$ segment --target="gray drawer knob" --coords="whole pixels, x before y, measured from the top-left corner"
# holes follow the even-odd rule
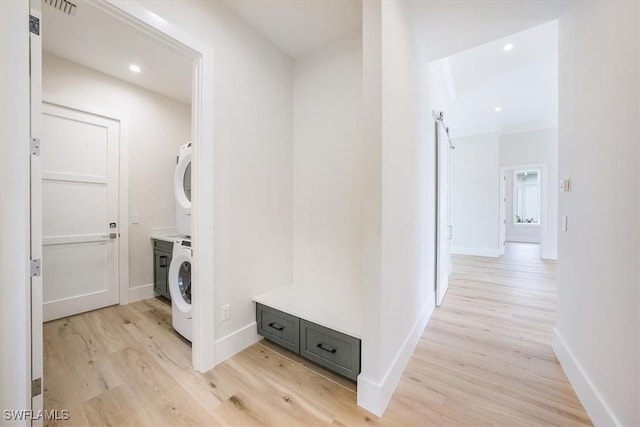
[[[333,347],[326,345],[322,343],[319,343],[315,346],[327,352],[334,354],[337,352],[337,349]]]
[[[273,322],[268,325],[268,326],[279,331],[282,331],[284,328],[285,327],[275,322]]]

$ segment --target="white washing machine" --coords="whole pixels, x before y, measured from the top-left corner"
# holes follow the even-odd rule
[[[191,169],[192,151],[191,142],[180,147],[178,162],[174,176],[174,192],[176,200],[176,230],[178,234],[185,236],[191,236]]]
[[[172,323],[175,330],[188,340],[192,342],[191,287],[191,272],[192,258],[191,239],[179,238],[175,240],[173,248],[173,255],[169,270],[169,286],[172,302]]]

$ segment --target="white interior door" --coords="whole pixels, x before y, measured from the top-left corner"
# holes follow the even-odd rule
[[[119,303],[118,265],[118,169],[120,126],[118,121],[58,105],[44,103],[42,114],[42,157],[43,229],[44,315],[46,321]]]
[[[437,166],[437,206],[436,221],[437,225],[436,242],[436,305],[440,306],[448,289],[448,281],[451,270],[451,246],[452,230],[450,208],[451,158],[451,150],[449,147],[449,142],[438,122],[436,122],[436,144],[437,148],[436,152]]]

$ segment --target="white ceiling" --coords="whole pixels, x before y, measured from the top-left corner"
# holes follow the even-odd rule
[[[454,99],[450,110],[445,113],[445,119],[453,137],[495,132],[510,133],[558,126],[558,31],[557,20],[513,35],[499,39],[449,57],[440,61],[443,77],[453,83]],[[503,48],[508,42],[514,45],[513,49],[506,53]],[[500,112],[495,112],[495,107],[502,107]]]
[[[361,17],[362,5],[361,0],[223,0],[225,3],[272,42],[290,56],[294,58],[300,56],[336,39],[360,27],[362,21]]]
[[[183,56],[179,52],[141,32],[132,28],[115,17],[84,1],[78,1],[75,15],[71,17],[43,3],[42,33],[43,37],[43,50],[50,53],[131,83],[187,103],[191,103],[191,60]],[[133,63],[139,65],[143,72],[136,74],[132,73],[128,66]]]
[[[533,1],[517,0],[505,1],[487,0],[483,1],[473,0],[406,0],[413,22],[425,48],[428,60],[434,61],[477,46],[559,18],[564,12],[580,3],[569,0],[537,0]]]

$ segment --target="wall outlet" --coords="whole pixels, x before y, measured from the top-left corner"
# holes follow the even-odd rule
[[[230,305],[228,304],[223,306],[222,307],[222,321],[225,321],[230,319]]]

